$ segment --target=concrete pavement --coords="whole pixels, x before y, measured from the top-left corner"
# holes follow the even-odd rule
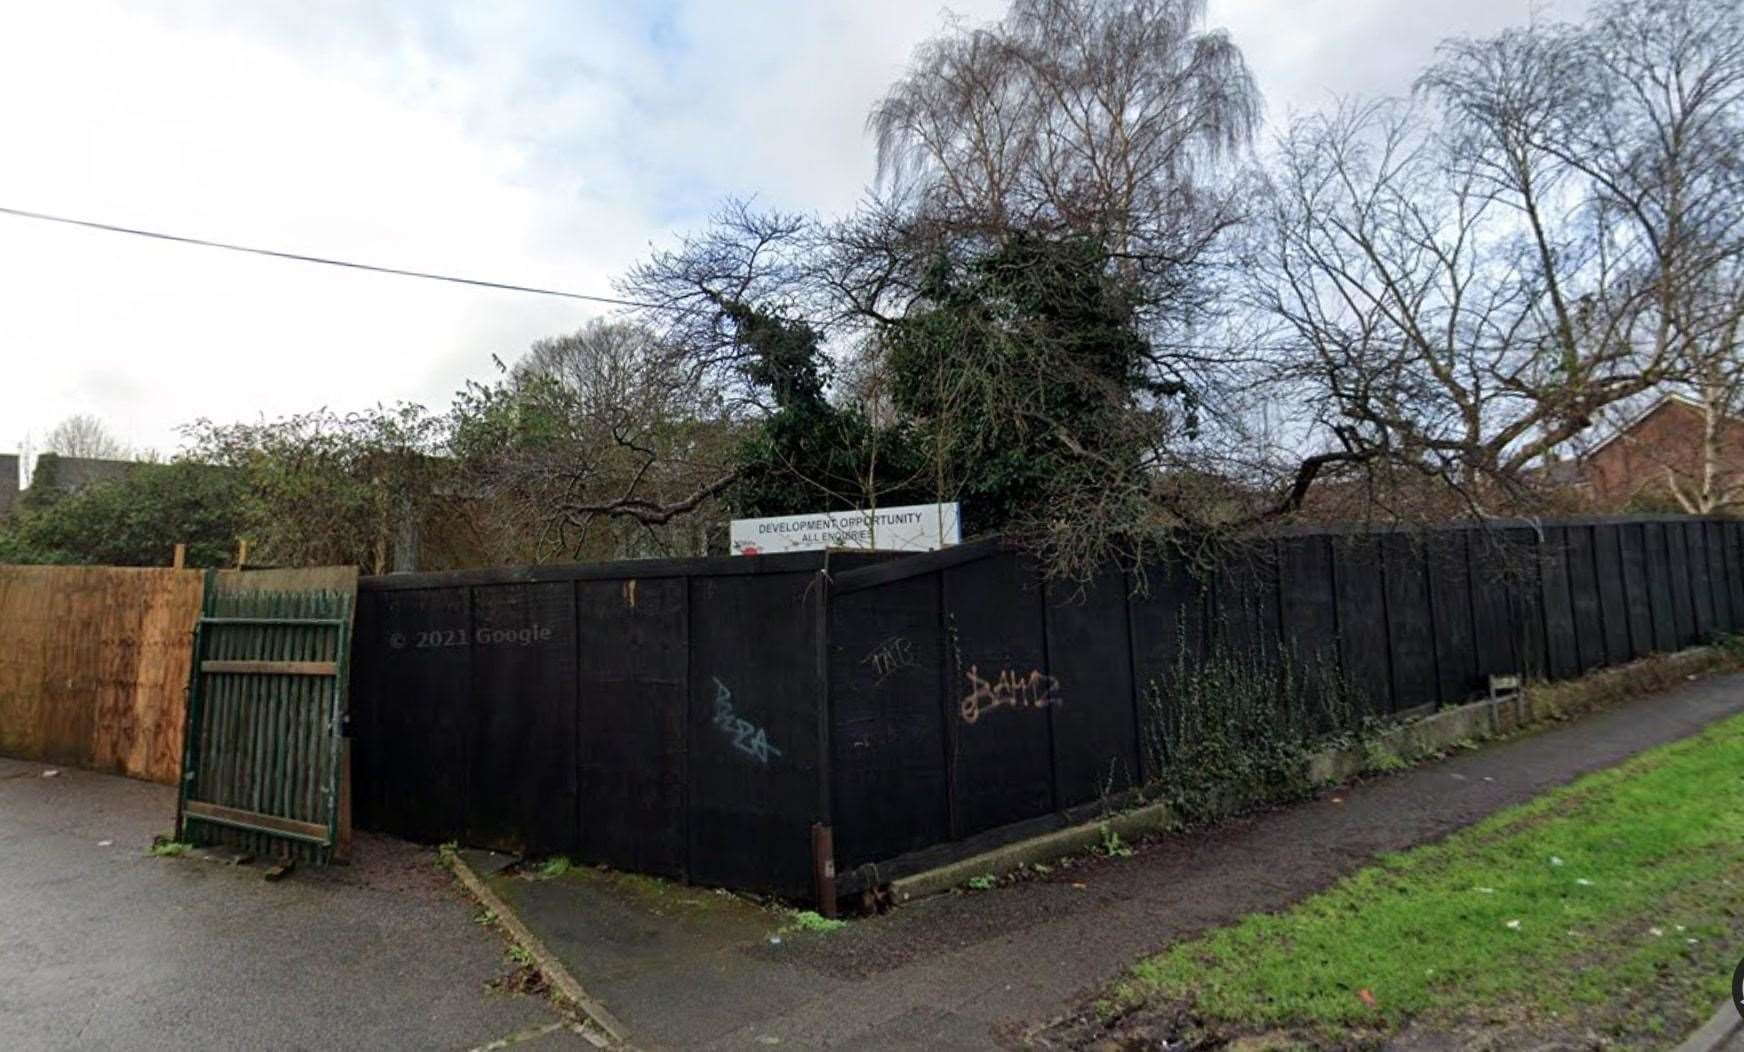
[[[353,867],[301,868],[282,882],[266,883],[259,869],[147,854],[153,836],[173,830],[173,789],[64,767],[52,778],[44,765],[0,758],[0,1048],[14,1050],[103,1049],[468,1049],[517,1034],[515,1049],[593,1048],[561,1023],[544,999],[487,991],[485,983],[508,972],[502,938],[472,922],[474,908],[435,864],[433,852],[386,838],[360,836]]]
[[[1447,834],[1513,804],[1744,711],[1744,674],[1716,675],[1571,722],[1388,777],[1325,792],[1314,800],[1142,845],[1133,857],[1087,860],[1041,878],[977,893],[937,896],[827,934],[781,931],[782,917],[711,892],[590,871],[547,882],[499,876],[493,886],[588,989],[628,1026],[631,1042],[647,1048],[985,1048],[1020,1040],[1027,1031],[1074,1009],[1138,958],[1257,910],[1276,910],[1324,888],[1386,851],[1400,850]]]

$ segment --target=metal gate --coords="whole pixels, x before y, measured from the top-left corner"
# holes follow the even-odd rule
[[[344,736],[356,570],[209,572],[196,631],[185,726],[177,831],[180,841],[226,845],[257,856],[324,862],[346,856],[350,843],[348,755]]]

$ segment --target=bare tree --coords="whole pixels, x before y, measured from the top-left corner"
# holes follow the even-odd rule
[[[1206,5],[1200,0],[1017,0],[1001,23],[944,34],[920,48],[908,72],[874,109],[867,124],[877,138],[880,176],[894,183],[914,182],[922,212],[970,230],[1097,230],[1107,237],[1113,250],[1141,263],[1203,235],[1189,203],[1203,198],[1205,166],[1246,145],[1259,119],[1259,96],[1239,50],[1224,33],[1201,31]]]
[[[1711,0],[1660,0],[1653,4],[1606,7],[1596,44],[1586,52],[1609,91],[1603,98],[1607,109],[1653,146],[1643,150],[1604,123],[1593,147],[1624,173],[1606,184],[1619,207],[1644,217],[1643,225],[1666,233],[1655,242],[1660,268],[1666,275],[1655,292],[1658,309],[1667,318],[1674,387],[1700,407],[1703,428],[1693,457],[1666,460],[1666,487],[1681,508],[1693,514],[1708,514],[1744,505],[1744,350],[1739,341],[1744,332],[1744,19],[1735,5]]]
[[[470,493],[512,543],[533,537],[529,557],[703,553],[706,541],[700,530],[671,525],[692,514],[718,507],[718,499],[738,475],[729,452],[737,431],[721,397],[648,329],[632,322],[597,319],[576,333],[536,343],[497,386],[472,388],[456,405],[455,448],[465,465]]]
[[[1584,26],[1533,27],[1486,40],[1450,42],[1421,83],[1432,109],[1396,103],[1352,106],[1297,122],[1283,140],[1270,211],[1255,256],[1253,300],[1277,321],[1280,376],[1314,391],[1309,426],[1336,448],[1357,449],[1453,487],[1482,511],[1524,500],[1540,459],[1592,426],[1601,411],[1674,378],[1694,339],[1696,294],[1738,250],[1734,159],[1743,60],[1736,7],[1704,0],[1667,0],[1643,5],[1607,4]]]
[[[1704,298],[1708,313],[1703,312],[1680,345],[1680,352],[1674,364],[1678,386],[1686,390],[1701,409],[1702,427],[1699,446],[1694,460],[1665,464],[1667,488],[1686,513],[1705,515],[1744,508],[1744,261],[1735,260],[1728,266],[1710,273],[1707,285],[1712,298]]]
[[[867,122],[877,141],[879,176],[906,212],[906,230],[940,247],[987,249],[1017,231],[1032,236],[1093,235],[1103,242],[1111,265],[1149,293],[1133,305],[1157,348],[1159,368],[1174,368],[1165,336],[1188,332],[1212,300],[1208,271],[1216,262],[1213,249],[1242,215],[1217,166],[1248,146],[1259,119],[1262,102],[1239,49],[1224,32],[1203,30],[1204,0],[1017,0],[1002,22],[944,33],[918,50],[908,71],[874,108]]]
[[[108,459],[126,459],[130,454],[129,447],[114,435],[99,417],[89,414],[75,414],[64,419],[49,432],[44,443],[44,451],[71,458]]]

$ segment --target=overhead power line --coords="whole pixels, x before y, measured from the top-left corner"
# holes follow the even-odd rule
[[[650,308],[654,305],[610,297],[384,266],[203,239],[0,206],[0,214],[158,240],[300,262],[341,267],[349,269],[501,290],[564,298],[620,306]]]

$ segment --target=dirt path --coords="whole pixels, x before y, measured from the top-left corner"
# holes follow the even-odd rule
[[[1031,881],[980,893],[935,897],[824,936],[788,934],[775,944],[762,929],[711,949],[706,959],[663,953],[666,962],[639,960],[636,946],[681,938],[629,903],[611,931],[592,930],[559,886],[527,885],[517,904],[596,996],[624,1019],[637,1043],[649,1047],[879,1047],[978,1048],[1013,1042],[1031,1027],[1071,1010],[1142,955],[1254,911],[1275,910],[1327,886],[1377,855],[1432,840],[1570,780],[1744,710],[1744,674],[1712,677],[1596,715],[1384,779],[1324,793],[1313,801],[1144,845],[1130,858],[1095,860]],[[589,974],[589,960],[613,962],[607,974]]]

